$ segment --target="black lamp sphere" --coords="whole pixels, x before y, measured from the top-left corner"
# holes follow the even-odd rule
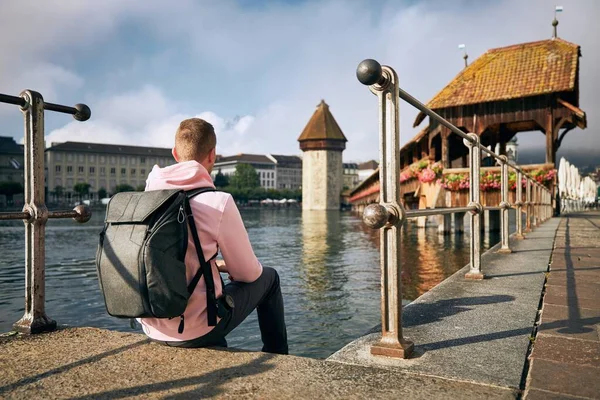
[[[380,64],[376,60],[370,59],[364,59],[358,66],[356,71],[356,75],[359,81],[363,84],[369,86],[379,82],[382,76],[382,69]]]
[[[78,120],[79,121],[87,121],[91,116],[91,111],[89,107],[87,105],[83,104],[77,104],[73,107],[77,110],[77,113],[73,115],[74,119]]]

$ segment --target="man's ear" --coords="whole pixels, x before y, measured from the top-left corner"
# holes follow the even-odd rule
[[[213,147],[209,154],[209,162],[213,165],[216,160],[216,147]]]
[[[176,151],[175,147],[172,148],[172,153],[173,157],[177,163],[178,162],[179,162],[178,156]]]

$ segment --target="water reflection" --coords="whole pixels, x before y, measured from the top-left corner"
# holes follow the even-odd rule
[[[323,358],[364,333],[380,322],[380,293],[379,232],[366,227],[359,216],[345,212],[303,212],[298,209],[262,209],[240,210],[257,257],[265,265],[277,268],[280,273],[291,354]],[[92,220],[83,226],[69,221],[49,220],[46,240],[47,314],[62,324],[99,327],[131,332],[128,321],[107,316],[97,281],[94,260],[99,233],[102,227],[103,210],[94,212]],[[420,229],[410,222],[402,230],[402,280],[404,299],[413,300],[468,263],[468,234],[457,236],[438,236],[436,228]],[[22,222],[0,223],[0,332],[5,332],[23,315],[24,297],[24,230]],[[255,313],[228,337],[231,346],[254,350],[260,350],[261,342]],[[495,234],[488,237],[487,247],[498,240]]]

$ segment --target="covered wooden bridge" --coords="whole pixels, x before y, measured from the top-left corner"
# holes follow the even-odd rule
[[[465,68],[445,87],[428,102],[427,106],[462,130],[478,134],[482,144],[506,156],[506,144],[519,132],[541,131],[545,135],[546,155],[545,164],[525,166],[541,182],[553,187],[555,179],[556,152],[566,134],[573,128],[586,128],[586,113],[579,108],[579,70],[580,46],[558,38],[503,47],[489,50]],[[461,138],[434,120],[427,125],[401,149],[401,187],[406,208],[452,207],[466,204],[468,193],[464,186],[468,185],[468,150]],[[379,177],[377,171],[352,191],[350,201],[354,209],[360,211],[368,204],[379,201]],[[492,205],[499,197],[499,168],[484,159],[482,165],[488,165],[482,178],[483,204]],[[420,112],[414,123],[414,127],[420,126],[427,116]],[[511,196],[514,201],[514,191]]]

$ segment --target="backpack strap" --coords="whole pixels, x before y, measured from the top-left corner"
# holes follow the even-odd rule
[[[203,274],[205,278],[207,299],[207,308],[208,326],[215,326],[217,322],[217,307],[216,294],[213,277],[210,264],[205,260],[198,234],[194,221],[193,215],[189,201],[186,201],[186,212],[196,251],[198,259],[200,263],[200,267],[188,287],[188,291],[191,295]],[[205,187],[187,191],[186,193],[188,200],[195,196],[208,191],[215,191],[215,189],[210,187]],[[215,255],[209,261],[216,257],[216,253]]]

